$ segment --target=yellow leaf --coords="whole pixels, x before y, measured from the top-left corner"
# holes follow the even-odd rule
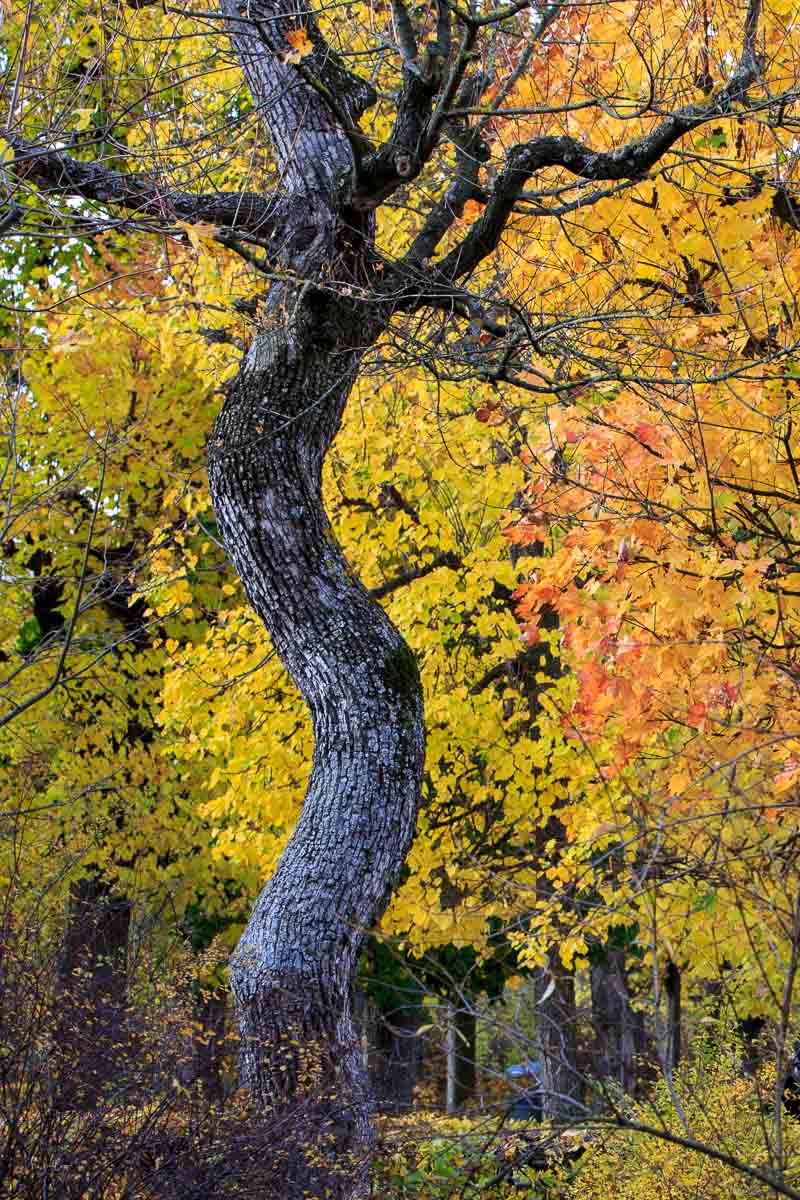
[[[96,110],[96,107],[88,108],[83,107],[76,109],[76,115],[77,119],[75,123],[75,130],[79,132],[87,130],[91,123],[91,119]]]
[[[207,223],[190,224],[186,222],[178,221],[177,225],[185,231],[189,241],[195,250],[199,252],[203,249],[204,242],[214,242],[217,234],[217,226]]]

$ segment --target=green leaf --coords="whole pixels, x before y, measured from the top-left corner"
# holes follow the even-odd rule
[[[15,648],[19,654],[25,657],[29,656],[43,640],[43,632],[36,617],[29,618],[20,626],[15,644]]]

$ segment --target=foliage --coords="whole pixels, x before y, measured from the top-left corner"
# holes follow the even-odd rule
[[[81,871],[99,870],[125,891],[178,915],[201,896],[209,919],[222,908],[224,924],[241,912],[242,878],[210,866],[207,831],[193,803],[194,782],[159,745],[156,717],[169,635],[189,636],[221,601],[226,567],[206,533],[189,544],[202,560],[193,599],[199,610],[193,622],[185,594],[170,612],[148,613],[134,591],[138,571],[170,545],[183,542],[190,498],[196,490],[204,439],[196,415],[212,413],[214,388],[226,361],[218,352],[199,357],[193,343],[179,335],[199,282],[195,262],[172,261],[173,292],[163,292],[162,265],[139,246],[120,251],[107,242],[71,264],[74,288],[91,287],[96,297],[95,319],[88,334],[81,306],[51,308],[35,331],[28,330],[25,356],[16,353],[3,380],[14,484],[5,513],[4,586],[0,612],[4,681],[2,714],[6,723],[0,734],[4,756],[0,776],[7,811],[28,827],[27,868],[36,873],[36,854],[56,854]],[[48,295],[39,279],[24,279],[24,297],[33,304]],[[170,315],[154,334],[149,305],[162,302]],[[209,290],[221,286],[217,261],[208,264]]]
[[[793,532],[797,497],[794,457],[797,232],[771,218],[768,198],[758,188],[732,202],[733,178],[746,151],[740,142],[698,201],[693,168],[681,167],[652,186],[653,229],[627,199],[599,206],[593,216],[616,231],[603,265],[622,295],[642,287],[647,326],[626,335],[640,373],[655,375],[648,388],[624,381],[583,388],[547,413],[546,423],[525,451],[529,475],[524,505],[507,534],[515,544],[545,543],[545,553],[518,594],[518,611],[529,639],[553,642],[553,633],[539,633],[543,613],[558,620],[557,649],[567,673],[545,698],[546,728],[560,730],[574,749],[573,770],[580,771],[582,802],[560,810],[572,849],[565,859],[566,875],[619,909],[625,902],[625,862],[636,871],[658,837],[657,864],[683,864],[683,881],[670,890],[633,898],[631,915],[644,927],[657,925],[672,951],[701,975],[716,976],[723,961],[741,966],[752,1006],[767,1000],[768,979],[779,985],[782,958],[768,948],[791,943],[795,926],[790,864],[796,832],[794,786],[796,598]],[[705,270],[702,297],[677,284],[682,269],[698,280]],[[767,147],[756,140],[746,147],[754,173]],[[746,280],[758,302],[744,309],[737,280]]]
[[[742,1012],[777,1015],[786,1031],[797,967],[797,789],[800,785],[797,423],[800,263],[795,195],[798,56],[790,3],[772,0],[760,15],[751,84],[642,171],[582,178],[561,161],[535,168],[502,238],[446,310],[400,312],[363,367],[323,480],[333,528],[355,569],[413,647],[421,666],[428,721],[428,760],[418,838],[383,926],[412,955],[435,949],[475,978],[499,928],[527,969],[585,964],[617,929],[636,931],[627,947],[656,981],[666,956],[697,982],[726,974]],[[8,502],[0,615],[6,710],[21,713],[0,735],[3,806],[23,813],[27,878],[51,855],[106,877],[190,930],[199,946],[223,927],[231,939],[247,900],[278,861],[298,814],[313,750],[304,707],[252,613],[219,545],[202,464],[206,437],[237,356],[277,318],[265,302],[267,276],[285,286],[285,263],[271,264],[209,222],[184,220],[162,200],[183,190],[272,185],[277,173],[219,26],[154,5],[121,14],[93,1],[77,10],[41,3],[11,15],[5,28],[11,59],[26,63],[17,124],[27,137],[66,128],[73,160],[129,170],[157,193],[138,212],[109,215],[102,195],[37,197],[34,165],[15,174],[28,234],[68,233],[59,253],[24,248],[10,297],[28,318],[4,322],[4,407],[16,490]],[[601,156],[654,133],[668,114],[725,93],[742,53],[742,7],[731,0],[646,2],[559,8],[548,36],[529,37],[531,14],[513,7],[486,27],[470,24],[462,57],[490,81],[447,118],[431,158],[378,211],[373,282],[391,274],[471,153],[473,175],[417,272],[426,287],[477,232],[486,242],[510,143],[576,141]],[[349,5],[347,23],[321,12],[321,30],[372,74],[380,95],[362,130],[377,143],[389,135],[409,51],[396,48],[404,6]],[[314,44],[301,28],[288,36],[284,64],[304,70]],[[460,1149],[432,1139],[421,1159],[443,1178]],[[606,1184],[634,1153],[623,1140],[608,1160]],[[437,17],[428,10],[413,13],[431,50]]]
[[[373,1184],[389,1200],[448,1200],[462,1189],[465,1195],[483,1195],[489,1200],[507,1200],[519,1194],[518,1187],[531,1185],[537,1179],[535,1174],[520,1170],[509,1180],[505,1169],[517,1150],[513,1136],[498,1136],[494,1119],[449,1118],[426,1115],[383,1122],[381,1130],[382,1141]]]
[[[336,532],[365,582],[377,592],[421,659],[430,732],[425,803],[408,877],[385,922],[413,948],[482,942],[489,919],[525,923],[529,961],[542,963],[554,933],[569,964],[620,918],[647,928],[654,915],[628,887],[651,828],[702,819],[740,791],[750,813],[673,852],[703,862],[716,840],[737,845],[773,822],[779,846],[791,837],[791,815],[765,800],[772,778],[792,787],[793,636],[791,500],[796,272],[795,231],[776,219],[790,209],[794,150],[785,122],[798,72],[786,5],[776,0],[763,12],[758,34],[760,108],[743,98],[682,138],[649,172],[598,189],[555,164],[520,202],[496,255],[470,279],[469,318],[400,315],[365,367],[327,471],[326,493]],[[46,214],[30,211],[27,232],[107,233],[88,255],[24,256],[25,303],[44,312],[28,342],[18,436],[32,449],[21,476],[29,498],[16,522],[13,561],[19,587],[11,591],[3,644],[35,658],[23,678],[33,687],[51,672],[58,644],[36,641],[28,606],[30,539],[47,541],[50,574],[69,581],[62,611],[74,600],[90,511],[96,512],[98,551],[125,555],[116,573],[147,606],[151,645],[136,652],[137,699],[117,697],[96,673],[24,737],[53,763],[53,788],[80,797],[69,830],[83,853],[136,887],[190,899],[204,873],[237,880],[246,892],[274,867],[299,811],[311,750],[304,710],[216,552],[201,458],[218,393],[263,317],[263,273],[250,258],[237,259],[213,223],[174,219],[147,251],[135,239],[125,253],[99,199],[54,197]],[[655,129],[662,114],[721,91],[742,51],[741,7],[651,1],[558,11],[553,35],[528,41],[529,15],[516,13],[474,49],[491,83],[459,133],[450,129],[403,202],[378,206],[378,245],[384,273],[397,263],[450,178],[466,131],[480,129],[486,155],[427,266],[433,272],[482,220],[510,139],[578,137],[602,154]],[[171,189],[270,185],[275,164],[262,147],[251,100],[215,23],[146,6],[109,17],[99,2],[73,13],[44,3],[6,22],[9,54],[26,54],[18,122],[31,136],[54,119],[72,126],[74,157],[169,178]],[[656,917],[661,928],[693,930],[684,956],[708,974],[733,953],[739,915],[726,884],[702,868]],[[391,95],[402,87],[403,56],[391,52],[391,14],[353,3],[345,24],[321,13],[321,31],[373,72],[381,97],[363,121],[376,143],[392,130]],[[79,674],[109,632],[95,604],[75,646]],[[583,927],[566,933],[574,907],[556,899],[581,880]],[[748,911],[748,929],[782,937],[779,915]],[[311,42],[292,29],[285,62],[304,69]],[[545,716],[530,728],[531,677],[547,695]],[[132,703],[154,741],[121,735]],[[78,475],[83,517],[57,492]],[[708,944],[710,895],[725,944]],[[110,810],[94,801],[109,774],[116,780]],[[540,634],[542,612],[555,612],[565,632]],[[546,831],[556,809],[565,834],[557,851]],[[58,313],[65,269],[70,272],[74,303]],[[522,651],[510,594],[516,590],[527,641]],[[211,885],[204,901],[225,906],[230,890]],[[512,552],[500,532],[513,497]],[[564,677],[555,685],[547,649],[560,655]],[[434,36],[434,16],[418,14],[421,37]],[[249,304],[250,321],[230,312],[231,299]],[[85,475],[103,469],[105,497]],[[511,347],[496,330],[505,320],[517,339]],[[115,828],[124,808],[142,816]]]
[[[624,1129],[605,1131],[592,1140],[568,1194],[574,1200],[599,1200],[613,1194],[621,1200],[727,1200],[728,1196],[770,1198],[777,1194],[768,1181],[775,1177],[790,1187],[796,1187],[800,1165],[800,1125],[794,1118],[783,1116],[782,1142],[778,1145],[771,1101],[775,1093],[773,1070],[763,1070],[754,1078],[743,1075],[736,1047],[708,1039],[696,1045],[694,1058],[680,1065],[670,1085],[660,1079],[650,1100],[627,1107],[620,1118],[642,1126],[650,1132],[636,1132]],[[727,1157],[727,1163],[682,1143],[682,1138]],[[736,1164],[755,1168],[765,1174],[767,1182],[747,1176]],[[659,1135],[671,1135],[675,1142]]]

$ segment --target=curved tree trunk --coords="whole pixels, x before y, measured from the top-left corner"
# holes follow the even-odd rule
[[[303,1140],[312,1152],[303,1156],[294,1143],[285,1194],[351,1195],[352,1184],[309,1162],[319,1138],[327,1138],[321,1158],[330,1163],[369,1145],[369,1105],[351,1013],[351,993],[362,932],[383,912],[414,834],[424,754],[424,727],[420,684],[415,658],[384,613],[353,576],[332,533],[321,499],[321,465],[338,427],[365,345],[378,334],[325,311],[314,313],[308,302],[293,325],[256,336],[216,424],[209,451],[209,478],[218,521],[234,565],[281,658],[310,707],[315,742],[311,777],[300,818],[275,872],[261,894],[232,960],[232,984],[241,1026],[243,1079],[263,1109],[292,1109],[309,1127]]]

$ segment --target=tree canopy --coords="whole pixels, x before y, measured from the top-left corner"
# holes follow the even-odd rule
[[[287,1027],[332,1046],[343,1152],[369,1143],[368,1108],[353,1060],[348,992],[365,929],[377,921],[410,952],[481,945],[501,927],[526,969],[573,968],[616,931],[627,930],[657,974],[668,958],[703,980],[733,971],[748,1012],[783,1010],[800,923],[795,890],[800,734],[796,728],[798,474],[794,411],[798,378],[797,46],[788,1],[528,5],[228,3],[208,12],[139,3],[35,4],[4,16],[7,117],[1,134],[5,466],[2,745],[8,811],[46,814],[31,826],[30,871],[58,847],[129,895],[239,929],[260,883],[269,878],[233,962],[245,1039],[245,1076],[264,1105],[296,1092],[298,1071],[279,1066]],[[349,1191],[307,1160],[291,1185]]]

